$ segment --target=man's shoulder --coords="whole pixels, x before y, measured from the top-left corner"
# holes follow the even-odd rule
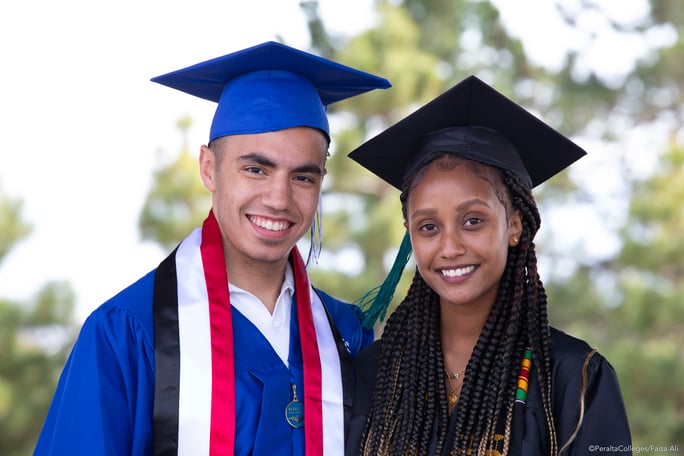
[[[321,299],[329,315],[345,341],[352,356],[356,356],[357,353],[372,342],[374,337],[372,329],[364,329],[361,324],[362,311],[357,305],[344,301],[316,288],[315,291]]]
[[[316,292],[324,303],[326,307],[329,312],[335,311],[346,312],[358,312],[360,315],[360,310],[358,306],[333,296],[330,294],[318,288],[314,288]]]
[[[128,318],[137,321],[146,333],[153,334],[153,303],[155,270],[153,270],[129,285],[102,304],[91,313],[88,319],[90,320],[107,319],[119,314],[126,314]]]

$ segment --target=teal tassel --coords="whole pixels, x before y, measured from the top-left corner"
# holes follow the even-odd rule
[[[362,309],[362,324],[364,328],[372,328],[378,320],[384,321],[389,306],[393,298],[395,291],[404,269],[410,258],[412,251],[409,234],[406,232],[400,246],[399,250],[392,266],[387,276],[382,284],[372,289],[355,302]]]
[[[323,211],[322,204],[322,195],[319,195],[319,204],[310,228],[310,241],[309,250],[305,266],[307,269],[312,259],[317,265],[322,249],[322,235],[323,237],[322,218]]]

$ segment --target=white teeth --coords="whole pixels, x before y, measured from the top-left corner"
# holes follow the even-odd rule
[[[441,273],[443,276],[452,278],[455,277],[462,276],[471,272],[475,269],[475,266],[468,266],[468,267],[452,269],[443,269],[442,268]]]
[[[254,216],[250,216],[249,218],[251,222],[260,227],[270,231],[283,231],[289,227],[289,223],[285,221],[275,221],[259,217]]]

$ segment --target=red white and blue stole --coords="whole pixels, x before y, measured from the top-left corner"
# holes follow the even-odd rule
[[[236,389],[232,315],[221,235],[214,215],[211,211],[201,229],[194,230],[159,267],[155,276],[154,314],[155,322],[155,401],[153,446],[155,455],[233,455],[235,450],[236,428]],[[337,344],[323,303],[310,285],[301,256],[295,247],[291,256],[295,282],[296,312],[303,360],[304,392],[297,392],[304,406],[306,455],[342,455],[344,450],[344,415],[340,357]]]

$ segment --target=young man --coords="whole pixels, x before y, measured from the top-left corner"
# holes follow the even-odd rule
[[[312,288],[295,242],[311,227],[318,205],[330,136],[325,107],[330,103],[374,89],[390,87],[386,80],[277,43],[269,42],[158,77],[154,81],[218,103],[207,145],[201,148],[199,166],[202,180],[212,195],[212,208],[201,229],[194,230],[160,266],[94,311],[84,324],[63,373],[34,454],[140,455],[145,454],[240,455],[343,454],[350,402],[350,359],[372,340],[372,333],[361,328],[354,308]]]

